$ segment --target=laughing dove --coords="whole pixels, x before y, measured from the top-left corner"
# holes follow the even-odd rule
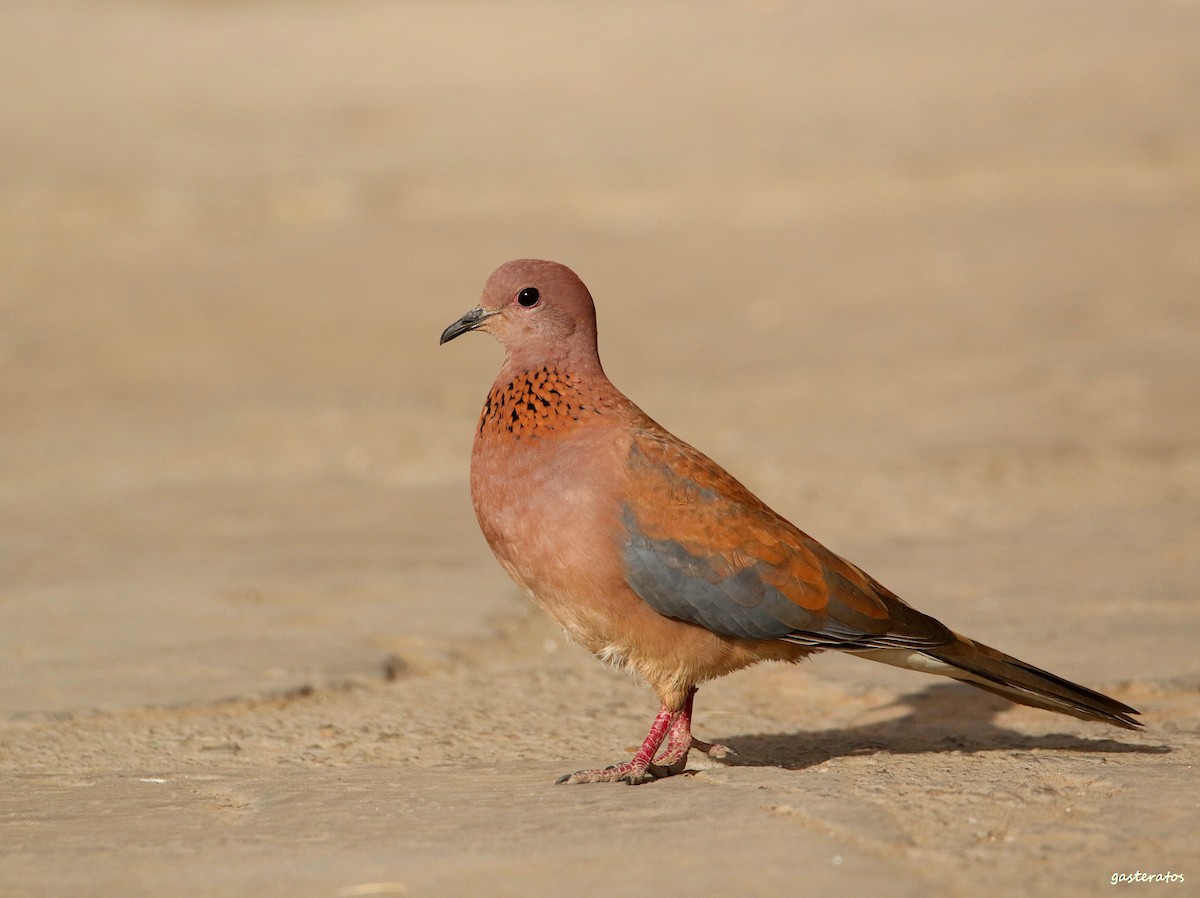
[[[443,331],[441,344],[475,329],[491,333],[505,347],[505,360],[482,409],[471,457],[471,493],[480,528],[497,559],[517,584],[577,642],[600,658],[638,673],[657,693],[662,706],[634,759],[604,769],[579,771],[558,782],[624,781],[634,783],[683,771],[691,748],[720,757],[727,749],[701,742],[691,735],[692,704],[697,685],[764,660],[794,661],[830,648],[912,670],[952,677],[1022,704],[1131,729],[1139,727],[1133,708],[964,637],[905,603],[887,588],[783,519],[708,457],[664,430],[607,379],[598,357],[595,311],[588,289],[570,269],[549,261],[519,260],[502,265],[486,282],[480,304]]]

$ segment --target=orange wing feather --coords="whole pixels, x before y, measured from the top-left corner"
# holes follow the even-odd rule
[[[912,647],[944,644],[953,637],[939,622],[912,609],[882,585],[782,518],[708,457],[660,429],[646,428],[635,435],[627,463],[630,487],[624,510],[629,540],[625,547],[628,580],[637,593],[659,611],[735,636],[783,638],[802,643],[847,648]]]

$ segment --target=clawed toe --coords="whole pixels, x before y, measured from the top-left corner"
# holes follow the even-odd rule
[[[738,753],[732,747],[717,743],[707,743],[693,738],[692,744],[692,748],[705,754],[711,758],[717,760],[724,760],[730,758],[737,757]]]
[[[685,773],[689,750],[695,749],[718,761],[736,755],[736,751],[724,745],[707,743],[694,738],[691,733],[692,706],[696,689],[692,688],[688,693],[683,707],[675,710],[664,704],[656,718],[644,742],[632,760],[600,769],[583,770],[557,778],[556,784],[571,784],[619,781],[634,785]]]
[[[659,778],[661,778],[648,767],[647,770],[639,772],[631,772],[620,778],[620,780],[628,785],[634,786],[646,783]]]
[[[630,762],[612,766],[602,769],[580,770],[560,777],[555,781],[555,785],[606,782],[624,782],[630,785],[638,785],[670,774],[662,768],[655,770],[653,765],[643,768]]]

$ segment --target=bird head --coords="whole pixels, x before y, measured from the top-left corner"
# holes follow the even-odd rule
[[[519,360],[531,365],[565,358],[596,359],[596,329],[594,305],[587,288],[572,270],[561,264],[540,260],[515,260],[502,265],[488,278],[479,304],[445,329],[438,343],[443,344],[469,331],[482,330],[492,335],[503,345],[510,360]]]

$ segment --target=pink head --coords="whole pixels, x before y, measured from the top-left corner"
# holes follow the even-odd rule
[[[573,271],[561,264],[540,260],[514,260],[501,266],[487,279],[479,306],[466,313],[443,332],[439,342],[443,344],[469,331],[482,330],[491,334],[505,347],[508,363],[532,367],[559,360],[570,360],[576,365],[598,365],[595,311],[588,289]]]

